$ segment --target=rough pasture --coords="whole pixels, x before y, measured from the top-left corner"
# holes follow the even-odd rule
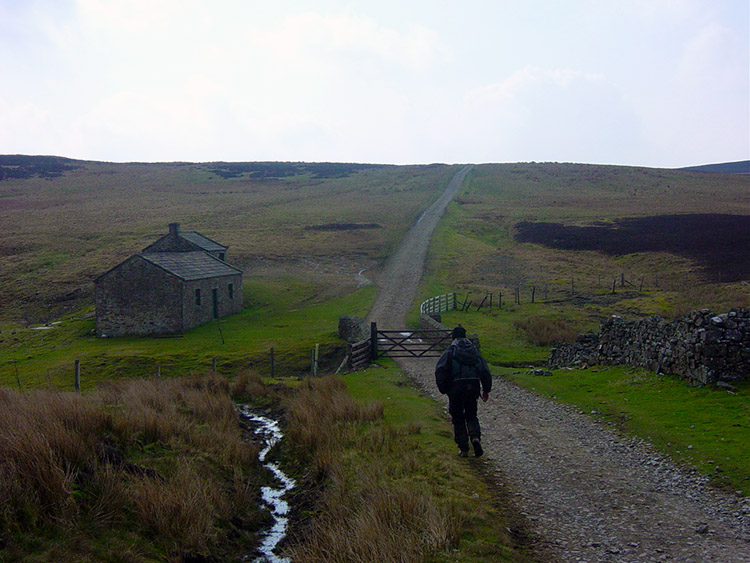
[[[516,239],[520,242],[534,243],[557,249],[598,251],[613,256],[619,256],[643,252],[668,252],[693,260],[701,266],[707,278],[713,281],[740,281],[750,277],[750,215],[706,214],[690,214],[686,215],[662,215],[646,217],[617,219],[609,223],[600,222],[584,226],[547,222],[520,222],[516,227]]]

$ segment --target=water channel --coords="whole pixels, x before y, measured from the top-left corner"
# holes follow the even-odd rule
[[[283,436],[278,421],[266,417],[255,413],[246,405],[237,405],[240,415],[252,425],[254,432],[260,439],[263,445],[259,455],[259,459],[263,466],[272,472],[276,481],[275,485],[261,488],[262,499],[274,519],[274,525],[263,533],[263,540],[259,548],[261,555],[253,559],[253,563],[290,563],[289,559],[278,556],[273,552],[286,535],[288,527],[288,519],[289,505],[283,498],[287,492],[295,487],[295,481],[287,475],[274,462],[266,462],[266,457],[275,444],[279,442]],[[244,560],[250,560],[249,556]]]

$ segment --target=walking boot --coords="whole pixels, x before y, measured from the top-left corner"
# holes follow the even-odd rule
[[[483,454],[483,450],[480,439],[479,438],[475,438],[471,440],[471,441],[474,451],[475,456],[480,458]]]

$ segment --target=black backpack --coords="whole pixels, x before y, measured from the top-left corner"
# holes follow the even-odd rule
[[[480,376],[481,358],[477,349],[471,341],[465,338],[461,338],[453,345],[452,362],[452,369],[453,381],[466,380],[480,381]]]

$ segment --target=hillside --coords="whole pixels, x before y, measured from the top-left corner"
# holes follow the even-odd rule
[[[168,223],[175,222],[230,245],[229,260],[252,276],[288,275],[320,283],[320,298],[355,287],[354,274],[377,266],[458,168],[449,166],[383,166],[331,163],[194,163],[118,164],[15,155],[0,157],[0,219],[5,233],[0,244],[0,283],[6,289],[0,305],[0,318],[26,324],[48,321],[91,304],[92,279],[165,233]],[[499,258],[473,253],[475,265],[466,277],[486,285],[506,285],[591,273],[589,261],[597,262],[596,277],[615,275],[613,269],[653,270],[660,263],[664,279],[689,276],[700,281],[748,279],[749,257],[745,254],[750,180],[747,176],[625,167],[560,164],[477,165],[452,210],[463,236],[511,250],[503,253],[502,268],[494,267]],[[683,236],[660,237],[658,228],[676,233],[727,232],[726,236],[682,240]],[[581,249],[588,256],[585,267],[573,267],[569,257],[561,265],[559,249],[567,245],[573,257]],[[655,237],[626,245],[624,220],[632,232],[655,233]],[[656,228],[659,216],[675,216],[671,223]],[[571,243],[579,234],[588,240],[585,245]],[[722,221],[721,215],[743,216]],[[559,250],[543,253],[543,245]],[[654,256],[661,250],[670,256]]]
[[[228,260],[253,276],[290,275],[319,282],[323,296],[357,286],[353,275],[378,263],[452,175],[450,166],[403,167],[329,163],[214,163],[118,164],[76,161],[54,157],[0,156],[0,219],[4,232],[0,247],[0,283],[5,289],[0,306],[0,318],[27,324],[48,321],[91,304],[94,278],[163,235],[169,222],[180,222],[185,230],[196,230],[229,246]]]
[[[405,376],[387,359],[371,370],[351,374],[332,385],[347,388],[361,403],[325,398],[321,415],[329,422],[300,424],[295,449],[281,454],[291,466],[310,464],[316,476],[302,486],[327,489],[328,477],[351,474],[361,477],[330,485],[331,498],[310,508],[310,490],[300,491],[299,524],[306,530],[311,514],[341,512],[342,494],[357,512],[372,506],[368,492],[373,481],[399,498],[419,500],[407,517],[389,513],[382,519],[389,525],[418,522],[413,515],[433,513],[435,522],[453,522],[428,549],[443,549],[455,561],[516,560],[506,547],[516,542],[568,553],[526,533],[533,528],[551,542],[559,533],[517,513],[523,495],[505,490],[535,472],[551,490],[530,495],[549,500],[554,493],[597,489],[573,470],[569,483],[546,478],[576,464],[582,456],[600,468],[591,446],[579,451],[566,425],[572,423],[586,440],[596,432],[585,426],[583,411],[603,417],[622,430],[652,440],[657,448],[710,473],[722,461],[712,480],[747,493],[746,384],[732,394],[692,388],[656,374],[625,368],[562,371],[541,379],[527,366],[545,363],[551,340],[595,328],[607,316],[676,315],[688,307],[725,309],[750,304],[747,247],[750,194],[748,176],[624,167],[533,163],[472,166],[434,232],[424,272],[420,259],[405,260],[405,279],[421,285],[416,299],[456,290],[473,308],[443,314],[445,323],[461,322],[481,335],[483,353],[492,367],[500,400],[482,409],[490,465],[467,465],[445,455],[453,446],[439,407],[414,391]],[[305,394],[327,381],[297,376],[311,372],[310,351],[319,347],[322,373],[335,371],[345,352],[334,328],[340,314],[366,315],[377,299],[369,279],[396,294],[400,314],[415,317],[403,283],[387,284],[389,260],[411,226],[430,223],[428,207],[464,167],[283,163],[220,163],[114,164],[13,156],[1,161],[0,219],[5,231],[0,247],[0,282],[5,290],[0,311],[0,383],[23,397],[35,387],[72,388],[73,360],[81,361],[83,397],[112,392],[113,382],[144,377],[146,382],[214,371],[236,381],[252,374],[254,391],[265,405],[270,400],[262,379],[284,394],[301,390],[300,407],[304,413],[311,402]],[[174,221],[230,245],[227,260],[245,269],[243,312],[172,338],[93,338],[92,279],[156,239]],[[579,418],[555,411],[526,390],[508,413],[517,421],[522,408],[528,417],[517,429],[522,438],[501,442],[516,431],[496,409],[508,403],[517,383],[580,406]],[[582,548],[606,557],[641,541],[608,531],[576,526]],[[568,524],[567,510],[586,515],[599,500],[579,506],[560,495],[561,503],[523,511]],[[655,553],[687,549],[679,534],[704,517],[687,515],[672,536],[677,546],[653,539]],[[170,452],[137,443],[130,453],[159,470]],[[325,530],[315,528],[306,549],[327,533],[335,546],[355,535],[336,523]],[[342,453],[331,454],[328,433],[309,432],[319,427],[343,438]],[[503,307],[478,307],[482,295],[503,298]],[[353,426],[347,420],[363,403],[366,416]],[[654,458],[649,449],[632,464],[648,465]],[[553,442],[529,438],[528,429],[547,434]],[[614,470],[609,500],[623,481]],[[419,377],[432,384],[431,360]],[[58,318],[61,322],[43,328],[29,325]],[[320,434],[324,443],[317,453],[310,445]],[[644,494],[650,499],[652,479],[646,475]],[[653,417],[655,392],[662,414]],[[440,483],[440,491],[424,488],[424,483]],[[437,497],[437,508],[422,509]],[[387,456],[372,448],[381,442]],[[739,421],[729,427],[716,419]],[[564,457],[549,452],[565,447]]]
[[[740,161],[724,163],[711,164],[687,167],[682,168],[682,170],[704,172],[739,174],[750,174],[750,160],[743,160],[745,161]]]

